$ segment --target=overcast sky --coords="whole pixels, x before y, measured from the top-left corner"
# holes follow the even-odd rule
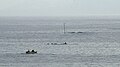
[[[120,0],[0,0],[0,16],[74,16],[91,15],[120,15]]]

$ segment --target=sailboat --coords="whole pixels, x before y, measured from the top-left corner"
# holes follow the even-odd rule
[[[66,29],[65,24],[64,22],[64,35],[66,33]]]

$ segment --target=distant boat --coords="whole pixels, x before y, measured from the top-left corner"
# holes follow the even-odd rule
[[[75,32],[67,32],[70,33],[77,33]]]
[[[47,45],[67,45],[67,42],[63,42],[65,43],[47,43]]]
[[[26,51],[26,54],[37,54],[37,51],[31,50],[33,51],[28,51],[30,50]]]
[[[79,33],[84,33],[82,32],[76,32]]]
[[[67,32],[72,34],[75,33],[84,33],[82,32]]]

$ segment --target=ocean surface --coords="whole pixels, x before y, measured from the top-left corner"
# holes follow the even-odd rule
[[[0,18],[0,67],[120,67],[120,20],[118,17],[117,19],[113,18],[87,18],[65,18],[60,19],[56,18],[49,18],[51,19],[45,18],[31,18],[27,19],[23,18]],[[28,49],[30,50],[34,49],[39,53],[37,54],[25,54],[25,53]],[[64,22],[65,24],[65,35],[64,32]],[[56,45],[52,44],[50,43],[57,43]],[[67,42],[67,45],[62,43]]]

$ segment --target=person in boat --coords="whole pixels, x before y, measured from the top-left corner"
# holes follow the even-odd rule
[[[31,52],[35,52],[33,49]]]
[[[27,51],[26,52],[26,53],[30,53],[30,50],[29,50]]]
[[[31,52],[33,53],[37,53],[37,51],[32,50]]]
[[[67,44],[65,41],[64,44]]]

